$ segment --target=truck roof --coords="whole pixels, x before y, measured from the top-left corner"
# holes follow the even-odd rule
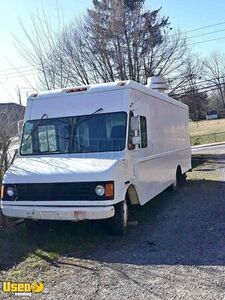
[[[32,94],[28,97],[28,101],[32,101],[51,98],[53,97],[70,96],[74,95],[74,93],[78,94],[82,94],[84,91],[86,95],[87,94],[103,92],[111,91],[116,90],[126,89],[128,88],[137,90],[144,93],[152,96],[161,100],[169,102],[184,108],[184,109],[188,109],[188,106],[170,97],[166,94],[155,91],[146,86],[131,80],[126,81],[121,81],[104,83],[88,85],[78,86],[59,89],[44,91]]]

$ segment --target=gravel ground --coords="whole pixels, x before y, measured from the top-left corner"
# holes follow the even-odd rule
[[[188,176],[188,182],[184,187],[175,193],[166,191],[145,206],[135,208],[135,218],[138,222],[138,226],[130,226],[128,233],[125,237],[115,238],[106,236],[82,257],[64,253],[44,274],[46,288],[44,292],[36,298],[51,300],[60,299],[111,299],[202,299],[225,299],[225,186],[225,156],[215,159],[208,158],[205,162],[197,160],[197,167]],[[90,235],[95,232],[91,229]]]
[[[126,237],[96,245],[94,251],[82,259],[71,257],[61,257],[61,267],[55,267],[53,272],[57,274],[54,281],[46,282],[46,292],[39,299],[148,299],[225,299],[225,205],[224,158],[217,160],[209,160],[202,165],[198,165],[188,177],[188,182],[184,188],[173,194],[166,192],[155,199],[145,207],[139,208],[136,217],[140,219],[137,227],[130,229]]]

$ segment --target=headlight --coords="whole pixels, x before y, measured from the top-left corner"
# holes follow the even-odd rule
[[[8,187],[6,192],[9,197],[13,197],[15,194],[14,189],[12,187]]]
[[[98,196],[103,196],[105,194],[105,190],[104,186],[100,185],[98,185],[97,187],[96,185],[95,191]]]

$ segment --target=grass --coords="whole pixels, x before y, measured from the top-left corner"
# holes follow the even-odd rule
[[[225,140],[225,132],[220,132],[222,133],[205,134],[207,135],[193,136],[191,138],[191,144],[194,145],[207,144],[220,142],[224,142]]]
[[[217,142],[221,142],[225,141],[225,119],[220,119],[216,120],[207,120],[196,122],[190,122],[189,124],[189,128],[191,139],[192,146],[193,145],[204,144]]]
[[[189,127],[190,135],[193,136],[197,136],[204,135],[221,132],[225,132],[225,119],[219,119],[217,120],[205,120],[197,122],[191,122],[189,123]]]
[[[44,274],[49,270],[51,266],[57,266],[59,257],[76,257],[78,258],[83,257],[96,245],[108,238],[108,236],[104,230],[96,230],[95,222],[82,222],[77,224],[64,222],[66,223],[57,223],[52,226],[52,228],[47,228],[38,232],[34,232],[30,234],[26,232],[24,225],[21,225],[16,228],[0,230],[0,275],[3,280],[24,280],[37,280],[42,279]]]

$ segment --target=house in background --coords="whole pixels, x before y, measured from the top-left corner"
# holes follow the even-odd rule
[[[7,126],[9,131],[10,136],[17,136],[18,132],[18,122],[24,118],[25,107],[21,105],[14,103],[0,103],[0,124],[4,124],[4,126]]]
[[[19,121],[23,120],[24,118],[25,107],[15,103],[0,103],[0,126],[4,126],[4,130],[5,129],[8,136],[12,138],[8,152],[9,161],[11,161],[15,154],[15,151],[18,149],[19,145],[18,127]]]

